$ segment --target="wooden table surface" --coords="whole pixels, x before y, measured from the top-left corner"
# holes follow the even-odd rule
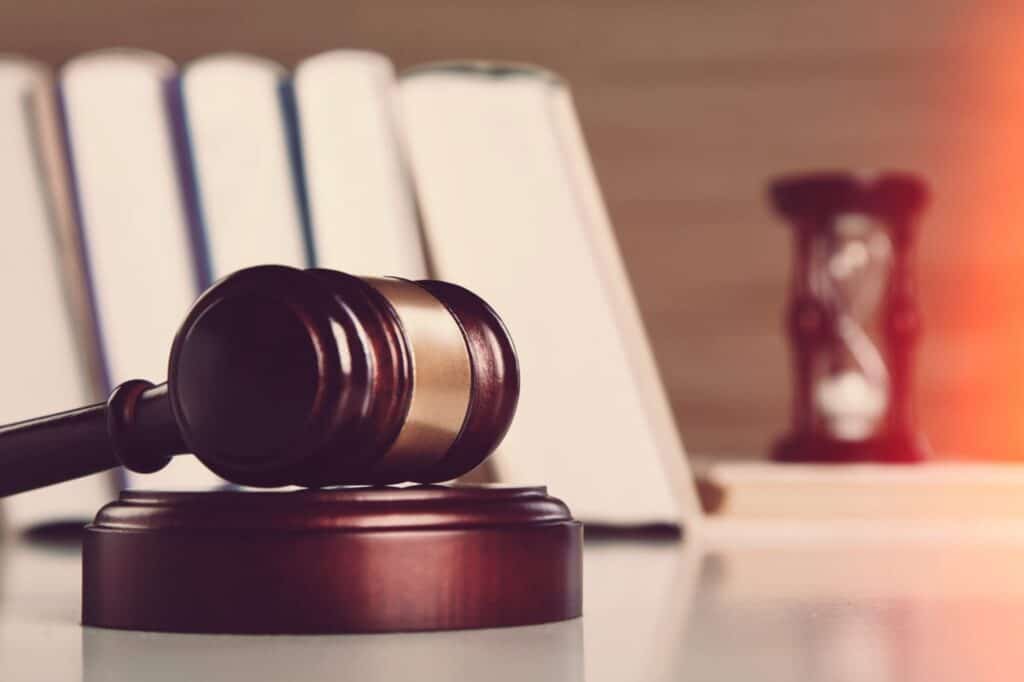
[[[44,681],[271,680],[518,680],[570,682],[574,680],[801,681],[917,682],[1018,680],[1024,667],[1024,648],[1017,642],[1024,625],[1024,536],[1018,528],[945,527],[911,528],[816,526],[816,530],[752,524],[710,525],[705,542],[588,542],[585,560],[585,616],[575,621],[522,628],[401,635],[233,637],[126,632],[79,627],[79,560],[76,548],[62,550],[9,541],[0,550],[0,678],[5,682]]]

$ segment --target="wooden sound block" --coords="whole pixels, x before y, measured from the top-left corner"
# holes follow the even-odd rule
[[[562,502],[547,495],[544,487],[428,486],[266,492],[227,491],[188,493],[128,491],[100,510],[86,534],[83,551],[83,625],[139,630],[217,633],[329,633],[439,630],[526,625],[580,617],[582,605],[581,553],[582,528]]]

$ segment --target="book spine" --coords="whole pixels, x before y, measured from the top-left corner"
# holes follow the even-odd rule
[[[180,75],[167,80],[164,85],[164,95],[171,133],[173,149],[184,211],[189,228],[189,236],[192,248],[195,282],[197,291],[202,291],[209,287],[213,280],[211,259],[207,239],[207,227],[203,218],[202,197],[193,161],[194,150],[186,116],[186,105],[182,87],[182,80]]]
[[[100,320],[88,243],[85,232],[79,180],[76,170],[68,116],[66,96],[60,84],[54,86],[60,138],[64,157],[63,162],[66,169],[74,234],[80,250],[79,256],[83,275],[82,285],[85,290],[89,328],[96,350],[94,361],[100,392],[107,394],[112,390],[111,374],[105,350],[106,346]]]
[[[306,266],[311,267],[317,263],[306,177],[302,148],[302,138],[293,78],[286,78],[280,84],[278,90],[285,128],[285,132],[296,204],[298,208],[305,247]]]

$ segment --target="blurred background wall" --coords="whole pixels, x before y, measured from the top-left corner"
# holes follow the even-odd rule
[[[386,0],[374,2],[258,1],[227,3],[156,0],[70,2],[1,0],[0,49],[58,64],[81,51],[118,44],[149,48],[182,60],[219,50],[253,51],[291,64],[304,56],[339,46],[385,51],[401,69],[428,60],[474,57],[536,62],[569,78],[623,251],[685,441],[691,452],[760,456],[787,423],[790,373],[781,324],[790,258],[790,234],[765,206],[764,182],[779,173],[808,169],[904,169],[922,172],[935,189],[916,252],[926,332],[919,354],[917,392],[921,423],[941,456],[1007,458],[1024,452],[1024,390],[1024,283],[1019,272],[1024,246],[1024,201],[1018,188],[1024,155],[1023,7],[1002,3],[776,0],[613,2],[591,7],[580,2],[432,3]]]

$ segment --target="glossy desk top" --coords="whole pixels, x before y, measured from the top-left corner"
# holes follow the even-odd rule
[[[581,620],[533,627],[425,634],[293,637],[231,637],[109,631],[79,627],[79,566],[77,550],[45,549],[14,540],[0,546],[0,677],[3,681],[210,680],[472,680],[589,681],[614,680],[758,681],[860,680],[914,682],[1020,680],[1024,674],[1024,535],[1018,528],[935,528],[902,533],[883,528],[780,529],[754,526],[711,528],[701,543],[588,542],[585,560],[585,616]]]

